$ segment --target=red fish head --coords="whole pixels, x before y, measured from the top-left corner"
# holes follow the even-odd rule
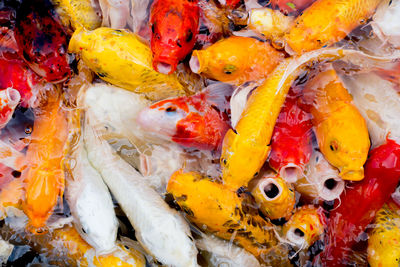
[[[180,98],[175,99],[169,99],[158,102],[146,108],[139,113],[137,120],[138,124],[145,130],[163,139],[167,140],[171,140],[171,137],[175,135],[177,131],[177,123],[188,115],[189,111],[189,106]]]
[[[175,71],[178,63],[182,60],[190,53],[194,46],[198,30],[199,18],[199,9],[197,5],[197,1],[178,0],[168,1],[158,0],[153,3],[150,21],[152,34],[151,43],[151,49],[153,53],[153,66],[156,71],[166,74],[169,74]]]
[[[67,46],[67,38],[60,24],[49,15],[42,12],[40,13],[33,10],[25,16],[21,16],[25,13],[23,11],[17,20],[15,35],[17,41],[21,56],[35,72],[50,82],[62,82],[70,76],[71,70],[68,63]]]

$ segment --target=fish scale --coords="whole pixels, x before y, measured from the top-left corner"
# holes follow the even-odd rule
[[[186,91],[184,87],[180,84],[176,75],[167,75],[156,72],[152,68],[152,56],[150,48],[140,40],[138,36],[126,30],[115,30],[107,28],[99,28],[93,31],[87,31],[83,29],[78,29],[71,38],[69,49],[72,52],[80,52],[85,63],[101,77],[101,79],[128,90],[138,93],[142,93],[152,100],[156,100],[179,95],[183,95]],[[109,60],[114,58],[114,62]]]
[[[329,46],[342,39],[350,32],[359,25],[364,24],[382,0],[321,0],[316,2],[303,12],[304,13],[295,20],[294,24],[285,37],[287,43],[293,51],[299,54],[326,46]]]

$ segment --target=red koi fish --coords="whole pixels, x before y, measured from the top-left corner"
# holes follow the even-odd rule
[[[219,3],[224,6],[230,9],[233,9],[239,6],[241,2],[241,0],[218,0]]]
[[[151,49],[153,53],[153,68],[157,71],[165,74],[169,74],[175,71],[178,63],[186,57],[192,50],[196,41],[196,36],[198,32],[199,24],[199,9],[197,0],[155,0],[151,6],[150,24],[152,32],[151,43]]]
[[[298,95],[291,90],[287,98],[276,123],[272,137],[271,150],[269,158],[269,165],[274,169],[288,182],[294,182],[303,175],[304,167],[310,159],[312,152],[312,124],[310,115],[299,107],[298,102]]]
[[[369,223],[371,223],[379,209],[389,200],[397,185],[400,180],[400,145],[393,141],[388,139],[386,144],[380,146],[372,150],[369,157],[365,165],[365,177],[362,181],[353,183],[341,196],[341,203],[336,202],[335,207],[330,213],[327,231],[325,238],[325,248],[319,256],[322,266],[347,266],[346,258],[352,251],[352,246],[357,243],[357,238],[366,228]]]
[[[221,146],[224,135],[230,127],[226,113],[219,111],[216,106],[224,101],[225,94],[219,91],[220,96],[214,96],[212,90],[206,90],[198,94],[188,97],[187,96],[163,100],[152,105],[140,112],[137,121],[144,130],[148,131],[165,140],[171,140],[185,147],[206,150],[218,150]],[[222,96],[221,101],[216,98]]]
[[[299,13],[306,8],[312,4],[316,0],[271,0],[270,2],[273,8],[279,9],[281,11],[287,14],[290,13]]]
[[[71,70],[68,63],[67,44],[67,37],[61,25],[50,15],[50,11],[41,2],[35,1],[24,1],[21,7],[18,11],[17,15],[15,31],[15,37],[20,51],[20,55],[27,63],[31,69],[41,76],[45,78],[46,81],[55,83],[64,81],[70,76]]]

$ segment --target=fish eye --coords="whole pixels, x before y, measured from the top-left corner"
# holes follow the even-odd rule
[[[176,42],[177,45],[182,48],[182,46],[179,38]]]
[[[155,31],[155,24],[156,23],[152,24],[151,29],[153,34]]]
[[[31,128],[33,127],[29,126],[25,128],[25,134],[31,134],[33,129]]]
[[[236,66],[228,64],[229,65],[225,65],[224,70],[223,70],[225,74],[232,74],[237,69]]]
[[[332,140],[334,141],[331,141],[330,146],[329,146],[331,151],[335,152],[336,151],[338,150],[338,144],[336,140]]]
[[[193,34],[191,30],[189,29],[187,33],[186,40],[186,42],[190,42],[192,40],[193,36]]]
[[[225,159],[222,159],[222,162],[225,166],[227,163],[227,159],[223,158]]]
[[[168,114],[169,113],[176,112],[176,108],[171,106],[169,107],[165,110]]]

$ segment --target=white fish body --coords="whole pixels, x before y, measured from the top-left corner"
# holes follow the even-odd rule
[[[261,266],[257,259],[251,254],[242,248],[213,236],[203,234],[201,239],[196,240],[196,246],[201,250],[208,252],[207,258],[209,266],[216,267],[224,266],[225,267],[256,267]]]
[[[74,221],[75,227],[85,241],[95,248],[97,255],[105,254],[115,249],[115,243],[117,235],[118,223],[114,210],[114,206],[109,192],[100,175],[90,164],[87,158],[87,153],[84,147],[82,136],[73,154],[73,158],[74,166],[71,166],[71,170],[72,178],[67,176],[66,199],[70,208]]]
[[[163,200],[158,193],[149,186],[141,174],[118,156],[107,142],[99,138],[97,131],[89,124],[85,124],[85,142],[88,153],[88,157],[93,166],[100,172],[104,180],[113,194],[135,229],[136,237],[145,250],[150,254],[154,255],[159,261],[166,265],[173,266],[198,266],[197,261],[197,251],[192,238],[188,224],[178,212],[170,208]],[[87,112],[86,117],[90,119],[91,113]]]
[[[102,83],[96,83],[79,96],[79,103],[84,106],[85,110],[90,110],[91,115],[91,123],[102,126],[100,128],[102,134],[105,135],[109,134],[110,137],[125,138],[140,150],[144,150],[149,147],[143,143],[149,139],[137,124],[136,119],[141,110],[150,105],[150,101],[146,100],[143,96],[120,88]]]
[[[130,19],[130,0],[99,0],[99,2],[102,13],[103,20],[102,25],[108,27],[115,29],[124,29]]]
[[[400,98],[397,92],[393,87],[392,83],[383,79],[374,73],[363,74],[348,76],[342,76],[341,78],[346,88],[353,97],[353,101],[362,115],[366,120],[373,148],[385,143],[387,135],[396,141],[400,141],[400,122],[399,118],[400,110]]]
[[[400,0],[392,0],[389,6],[389,0],[385,0],[379,5],[375,14],[373,17],[373,21],[371,24],[373,28],[374,33],[383,41],[387,41],[393,45],[398,48],[400,47],[400,19],[399,21],[400,13]]]

